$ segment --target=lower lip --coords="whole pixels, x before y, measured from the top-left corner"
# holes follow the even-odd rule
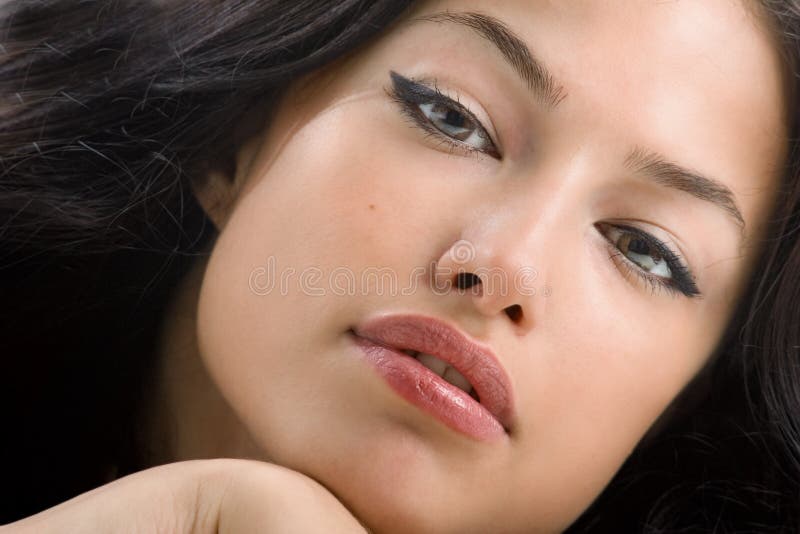
[[[354,335],[356,343],[362,351],[367,361],[399,395],[425,412],[435,417],[452,429],[481,441],[489,441],[502,438],[507,432],[495,417],[482,405],[473,399],[468,393],[449,383],[409,355],[372,342]]]

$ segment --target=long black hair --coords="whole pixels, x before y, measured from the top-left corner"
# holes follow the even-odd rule
[[[238,145],[259,127],[288,83],[352,51],[388,25],[411,2],[394,0],[321,2],[316,0],[171,0],[167,1],[107,0],[26,0],[3,3],[0,39],[0,327],[3,426],[0,523],[23,517],[147,464],[137,431],[138,410],[146,399],[161,318],[172,289],[214,237],[214,229],[192,195],[191,180],[201,180],[211,169],[231,170]]]
[[[191,183],[216,168],[231,173],[237,148],[265,124],[288,84],[369,42],[407,10],[411,0],[12,0],[0,5],[0,360],[2,417],[0,523],[22,518],[110,480],[148,466],[146,450],[138,435],[139,411],[147,396],[162,313],[175,285],[212,242],[216,232],[191,193]],[[800,306],[800,156],[795,145],[799,110],[791,103],[791,153],[768,238],[751,283],[721,343],[713,367],[686,390],[664,430],[639,446],[604,492],[570,530],[574,532],[771,532],[800,530]],[[761,0],[764,15],[781,44],[791,84],[797,87],[800,11],[798,0]]]

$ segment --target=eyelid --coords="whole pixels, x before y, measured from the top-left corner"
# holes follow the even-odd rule
[[[691,265],[687,260],[681,248],[676,252],[670,244],[671,239],[667,240],[660,238],[654,233],[632,225],[626,221],[604,221],[596,224],[601,235],[613,251],[612,258],[618,257],[623,266],[633,272],[655,289],[654,285],[657,284],[671,293],[683,295],[689,298],[702,298],[702,293],[698,286],[697,280]],[[621,252],[611,240],[606,236],[607,231],[604,227],[612,228],[623,233],[639,236],[655,248],[664,258],[668,260],[668,264],[673,273],[673,277],[669,280],[646,272]]]
[[[465,92],[452,89],[440,87],[437,79],[427,76],[408,78],[394,71],[390,71],[390,76],[393,83],[402,87],[404,93],[419,97],[420,103],[434,101],[448,105],[454,105],[475,121],[486,133],[498,154],[504,154],[503,148],[496,129],[489,115],[478,101]],[[466,94],[467,103],[461,101]]]
[[[634,232],[638,232],[650,235],[662,243],[670,250],[681,258],[686,267],[692,272],[696,272],[694,264],[691,260],[685,249],[684,242],[676,237],[662,227],[647,221],[636,219],[606,219],[603,223],[625,229],[633,229]]]

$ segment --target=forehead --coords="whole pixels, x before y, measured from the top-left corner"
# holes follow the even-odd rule
[[[604,138],[621,146],[644,146],[703,173],[716,177],[733,191],[748,224],[761,220],[778,180],[785,155],[784,92],[781,57],[775,39],[757,16],[758,4],[727,0],[692,0],[534,1],[425,1],[416,12],[420,14],[473,11],[497,17],[522,38],[551,72],[567,94],[558,111],[560,116],[582,126],[588,138]],[[462,41],[478,39],[467,30],[453,30]]]

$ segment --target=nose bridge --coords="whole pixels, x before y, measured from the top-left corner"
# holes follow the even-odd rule
[[[463,226],[458,240],[452,244],[440,260],[452,284],[459,289],[469,288],[472,299],[478,310],[490,316],[504,312],[523,332],[533,326],[535,316],[542,312],[544,304],[543,298],[549,295],[548,279],[559,267],[560,258],[570,253],[564,249],[570,241],[567,237],[570,228],[578,229],[580,214],[575,208],[580,205],[582,179],[586,178],[579,159],[572,158],[571,163],[554,161],[547,167],[532,171],[518,171],[515,176],[507,177],[509,185],[498,195],[485,197],[472,218]]]
[[[535,174],[516,178],[510,187],[500,196],[482,206],[478,217],[474,218],[463,231],[463,238],[475,244],[475,254],[484,264],[514,271],[523,268],[534,268],[541,272],[545,271],[544,254],[550,240],[558,229],[558,221],[564,220],[565,198],[569,193],[563,181],[564,169],[551,168]]]
[[[548,251],[557,252],[555,240],[559,240],[561,235],[580,224],[583,201],[595,185],[596,176],[604,171],[596,167],[603,162],[596,152],[596,148],[575,140],[564,139],[559,141],[559,146],[552,149],[552,155],[532,166],[522,165],[510,171],[510,175],[506,177],[508,184],[502,195],[484,205],[480,217],[475,218],[464,231],[465,239],[472,237],[482,250],[487,260],[516,267],[533,264],[542,272],[548,269],[544,262]]]

